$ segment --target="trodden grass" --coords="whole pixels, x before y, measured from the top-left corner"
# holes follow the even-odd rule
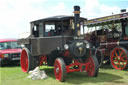
[[[42,65],[41,70],[45,70],[47,75],[48,75],[48,78],[44,80],[37,80],[27,79],[28,74],[27,73],[23,73],[21,70],[20,66],[8,66],[6,67],[1,67],[0,70],[0,85],[128,85],[128,70],[126,71],[121,71],[113,69],[109,66],[104,66],[104,67],[99,69],[100,72],[99,73],[98,77],[94,78],[96,77],[89,77],[88,78],[87,73],[81,72],[76,72],[67,74],[66,79],[66,81],[64,82],[59,82],[55,79],[53,70],[55,70],[51,67],[43,66]]]

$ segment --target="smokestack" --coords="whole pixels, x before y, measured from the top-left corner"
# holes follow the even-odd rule
[[[78,6],[74,6],[74,24],[75,32],[75,36],[79,36],[80,34],[80,25],[79,21],[80,13],[80,7]]]
[[[121,9],[121,13],[126,12],[126,9]]]

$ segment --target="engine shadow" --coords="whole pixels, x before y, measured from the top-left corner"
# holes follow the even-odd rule
[[[123,83],[121,84],[125,83],[118,80],[123,78],[120,76],[119,76],[112,74],[103,72],[99,72],[99,73],[98,77],[89,77],[86,72],[74,72],[72,73],[68,73],[66,76],[65,81],[66,79],[65,83],[75,84],[78,85],[84,83],[95,83],[93,84],[97,83],[108,82],[119,83]],[[52,78],[55,79],[54,72],[54,68],[45,68],[41,70],[45,70],[47,75]]]
[[[67,78],[66,82],[73,84],[77,84],[88,83],[95,83],[93,84],[97,83],[108,82],[115,82],[113,83],[118,82],[119,79],[122,79],[122,77],[115,75],[107,73],[101,72],[99,73],[98,77],[90,77],[86,74],[88,73],[82,73],[76,72],[78,73],[72,73],[67,76]],[[125,83],[123,82],[122,82],[120,83]]]

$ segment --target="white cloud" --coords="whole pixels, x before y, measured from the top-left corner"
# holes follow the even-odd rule
[[[48,8],[50,9],[49,13],[50,11],[50,16],[63,15],[69,15],[73,13],[70,13],[66,8],[68,7],[66,7],[64,2],[58,2],[60,3],[56,3],[58,4],[53,7]]]
[[[56,3],[51,2],[52,3],[53,3],[51,7],[51,5],[47,5],[48,0],[0,0],[0,34],[0,38],[18,38],[18,35],[25,32],[29,32],[30,28],[30,26],[29,22],[35,20],[40,19],[46,17],[58,15],[73,15],[73,10],[71,6],[75,5],[72,3],[68,3],[68,0],[66,2],[58,0]],[[117,13],[121,12],[120,11],[120,8],[117,6],[108,6],[99,2],[99,0],[80,0],[85,3],[83,7],[81,7],[81,15],[84,17],[91,18],[100,17],[112,14],[112,12]],[[70,7],[66,4],[71,4]],[[80,5],[79,2],[78,4]],[[50,0],[49,2],[50,4]],[[128,11],[128,8],[127,9]]]
[[[108,6],[104,4],[102,4],[98,1],[100,0],[92,0],[94,1],[90,0],[85,0],[85,7],[81,10],[84,11],[85,16],[90,19],[91,18],[101,17],[111,15],[113,12],[115,14],[120,12],[120,8],[117,6]]]
[[[65,10],[65,6],[63,2],[61,2],[57,4],[58,5],[53,8],[56,12],[57,11]]]
[[[1,28],[0,34],[0,38],[18,38],[18,36],[19,34],[30,30],[29,28],[30,28],[29,22],[35,19],[40,18],[40,16],[44,16],[44,17],[48,14],[44,13],[44,9],[43,9],[39,7],[37,7],[37,9],[34,7],[36,3],[38,6],[38,3],[42,3],[43,6],[43,3],[46,1],[44,0],[35,0],[37,1],[33,0],[0,0],[0,9],[1,13],[0,20],[1,27],[0,30]]]
[[[58,4],[53,7],[54,6],[50,6],[44,7],[44,2],[48,0],[2,0],[0,2],[0,9],[1,13],[0,20],[1,27],[0,30],[1,28],[0,34],[0,38],[18,38],[19,34],[26,32],[29,32],[30,30],[30,26],[29,22],[35,20],[40,19],[46,17],[57,15],[61,15],[68,14],[68,12],[66,12],[66,9],[64,3],[62,2],[56,3]]]
[[[117,14],[115,13],[120,13],[120,8],[116,6],[110,7],[103,4],[100,6],[100,10],[103,16],[104,15],[111,15],[112,13]]]

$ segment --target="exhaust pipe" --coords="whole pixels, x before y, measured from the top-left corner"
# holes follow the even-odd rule
[[[75,36],[80,36],[80,25],[79,21],[80,13],[80,7],[78,6],[74,6],[74,24],[75,32]]]

